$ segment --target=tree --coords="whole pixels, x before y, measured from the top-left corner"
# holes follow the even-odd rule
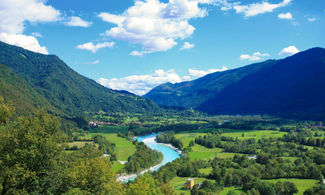
[[[80,159],[76,162],[72,164],[72,165],[68,170],[68,177],[69,185],[73,188],[80,188],[80,190],[88,192],[94,194],[98,193],[99,194],[113,194],[120,195],[124,193],[122,185],[117,182],[115,175],[113,171],[110,163],[107,159],[100,157],[90,159],[86,158],[84,159]]]
[[[37,194],[60,193],[63,189],[59,187],[63,182],[64,174],[65,176],[64,170],[60,167],[65,167],[67,162],[64,160],[63,149],[57,142],[61,139],[60,122],[57,118],[46,113],[45,110],[38,110],[36,113],[30,116],[20,117],[17,122],[8,125],[0,132],[0,147],[1,171],[0,176],[2,184],[2,194],[10,193],[26,193]]]
[[[8,104],[5,104],[3,97],[0,96],[0,125],[7,124],[9,121],[10,116],[13,114],[14,108]]]
[[[146,174],[143,175],[138,177],[134,182],[128,184],[128,186],[126,190],[126,194],[131,195],[163,195],[163,193],[159,186],[157,181],[150,175],[146,173]]]

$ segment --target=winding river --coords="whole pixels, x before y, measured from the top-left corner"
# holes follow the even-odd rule
[[[161,163],[144,171],[143,171],[139,174],[142,174],[148,171],[156,171],[162,166],[178,158],[180,158],[181,154],[181,151],[173,147],[169,144],[165,144],[159,143],[156,142],[155,139],[158,134],[157,133],[153,133],[153,134],[143,136],[135,137],[134,139],[140,142],[144,142],[147,146],[154,150],[156,150],[162,153],[163,155],[163,159]],[[121,176],[118,180],[122,181],[126,182],[134,180],[138,175],[134,174],[130,175]]]

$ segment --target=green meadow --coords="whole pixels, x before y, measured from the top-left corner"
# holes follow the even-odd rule
[[[279,179],[265,180],[263,181],[269,181],[267,182],[275,183],[279,181],[284,182],[284,181],[288,181],[294,183],[296,186],[298,190],[298,193],[295,194],[299,195],[303,195],[304,191],[307,189],[312,187],[316,185],[318,181],[317,180],[309,179],[298,179],[294,178],[290,179],[284,178],[283,179]]]
[[[259,139],[272,137],[275,138],[279,138],[283,136],[286,132],[275,131],[269,130],[259,130],[255,131],[240,131],[230,132],[224,131],[226,132],[222,134],[222,136],[231,137],[241,139],[247,139],[254,138],[258,140]]]

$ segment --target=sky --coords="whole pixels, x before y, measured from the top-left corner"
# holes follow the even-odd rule
[[[84,76],[88,77],[109,88],[129,91],[142,96],[157,85],[168,82],[174,83],[192,80],[213,72],[229,70],[269,59],[280,59],[308,49],[314,47],[325,47],[325,0],[320,0],[146,0],[0,0],[0,41],[19,46],[40,53],[57,55],[73,69]]]

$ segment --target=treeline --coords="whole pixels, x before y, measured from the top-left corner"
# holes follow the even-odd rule
[[[125,164],[124,171],[125,169],[127,173],[137,173],[141,171],[151,167],[158,164],[162,161],[163,157],[163,156],[160,152],[151,149],[142,142],[136,142],[135,140],[136,148],[136,152],[128,158],[128,162]]]
[[[298,143],[302,145],[313,146],[320,147],[324,147],[325,145],[325,139],[320,137],[322,137],[322,134],[318,134],[317,132],[313,135],[310,133],[306,134],[303,130],[303,132],[292,131],[282,137],[282,140],[286,142],[293,142]]]
[[[175,134],[172,130],[171,132],[161,133],[156,136],[156,141],[159,143],[167,143],[172,145],[177,148],[182,149],[183,147],[183,143],[182,141],[178,139],[174,136]]]
[[[250,154],[256,154],[258,147],[259,149],[259,145],[257,144],[255,139],[249,139],[241,140],[235,139],[231,137],[221,136],[218,134],[207,134],[209,135],[199,136],[195,138],[195,143],[204,146],[208,148],[213,148],[217,147],[219,148],[223,148],[225,152],[239,153]]]
[[[109,154],[110,156],[110,160],[112,161],[117,160],[116,158],[116,154],[114,150],[115,150],[115,143],[111,143],[110,141],[106,140],[106,138],[101,135],[97,135],[93,137],[93,141],[98,144],[98,149],[102,151],[104,152],[102,153]]]

